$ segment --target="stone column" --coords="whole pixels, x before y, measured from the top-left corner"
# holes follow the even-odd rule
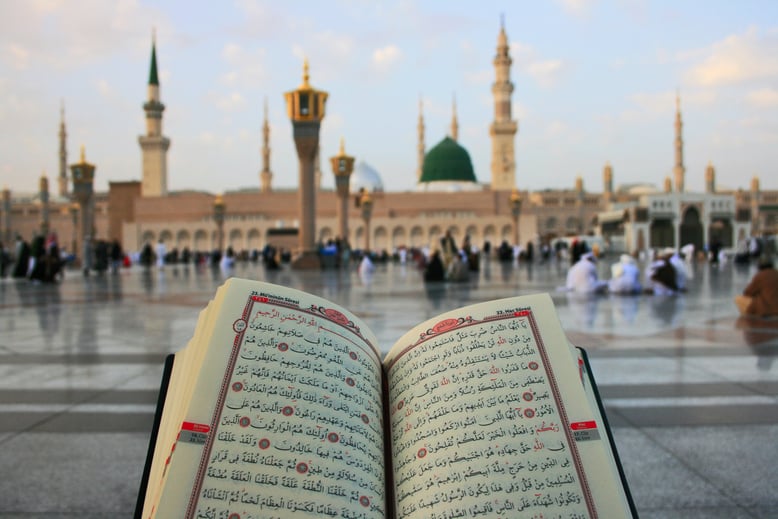
[[[353,170],[354,158],[345,154],[343,139],[341,142],[340,150],[338,155],[330,159],[333,171],[335,175],[336,187],[338,197],[337,210],[337,216],[340,238],[347,241],[349,236],[348,223],[349,189],[350,176]]]
[[[299,210],[298,251],[291,267],[298,269],[312,269],[321,267],[316,248],[316,195],[315,160],[318,153],[320,124],[325,114],[325,106],[328,96],[326,92],[314,89],[309,83],[308,64],[306,59],[304,66],[303,83],[295,90],[285,93],[288,114],[293,126],[293,136],[299,160],[299,169],[298,202]]]

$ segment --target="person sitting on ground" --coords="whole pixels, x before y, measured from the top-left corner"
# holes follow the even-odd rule
[[[608,289],[611,293],[622,294],[636,294],[641,292],[642,288],[640,281],[640,270],[634,258],[627,254],[621,254],[619,263],[614,263],[611,268],[612,278],[608,284]]]
[[[741,315],[766,316],[778,316],[778,272],[774,267],[772,258],[766,255],[762,255],[758,261],[758,270],[744,290],[742,295],[736,296],[735,303],[739,310]]]
[[[591,252],[586,252],[581,255],[579,260],[568,270],[566,282],[566,287],[568,291],[584,294],[602,293],[606,291],[608,285],[606,281],[598,279],[596,264],[596,256]]]
[[[456,282],[465,281],[469,278],[467,265],[460,252],[453,256],[448,266],[446,273],[446,280]]]
[[[676,269],[671,262],[669,253],[660,254],[660,257],[651,264],[647,272],[648,283],[646,291],[658,295],[673,295],[678,292],[677,277]]]

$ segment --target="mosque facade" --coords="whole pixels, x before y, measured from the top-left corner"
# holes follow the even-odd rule
[[[713,165],[707,168],[705,193],[688,193],[684,186],[683,144],[680,102],[676,105],[674,180],[666,179],[663,191],[648,186],[630,186],[614,189],[613,166],[604,165],[602,191],[586,191],[579,176],[569,189],[527,191],[518,189],[515,162],[515,141],[519,123],[512,119],[511,59],[506,31],[501,26],[494,60],[495,80],[492,86],[495,116],[489,130],[492,146],[489,184],[478,183],[468,151],[459,144],[455,102],[450,134],[428,150],[425,145],[425,127],[421,103],[419,108],[417,185],[412,191],[385,192],[378,170],[363,162],[358,162],[350,180],[351,201],[348,211],[348,240],[353,249],[368,243],[371,249],[391,251],[401,247],[434,247],[448,230],[459,244],[467,237],[473,245],[508,243],[548,243],[561,236],[600,235],[617,251],[635,252],[657,247],[679,247],[690,242],[700,247],[714,240],[729,248],[750,234],[778,234],[778,191],[762,191],[755,176],[748,191],[717,192]],[[107,240],[118,239],[125,251],[137,251],[146,243],[166,242],[168,250],[210,251],[222,244],[240,252],[263,248],[266,244],[293,249],[299,220],[297,189],[274,189],[266,103],[262,137],[262,164],[257,187],[218,194],[167,189],[167,151],[172,141],[162,133],[164,105],[161,100],[154,41],[152,50],[147,99],[143,106],[146,117],[146,134],[138,138],[142,156],[142,181],[111,182],[108,192],[93,194],[93,236]],[[78,251],[83,238],[79,232],[79,212],[68,189],[64,108],[59,133],[60,155],[59,192],[49,197],[47,180],[42,176],[40,192],[26,195],[3,191],[2,222],[3,241],[9,244],[17,233],[29,240],[43,228],[44,215],[48,228],[57,232],[62,246]],[[318,188],[316,195],[316,237],[321,243],[338,237],[337,192]],[[359,202],[366,191],[373,198],[369,216]],[[317,168],[317,187],[323,173]]]

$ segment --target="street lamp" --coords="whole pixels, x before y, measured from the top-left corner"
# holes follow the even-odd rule
[[[94,190],[93,186],[95,171],[95,165],[87,162],[85,158],[85,149],[83,145],[81,148],[81,158],[80,162],[70,166],[72,172],[73,184],[73,197],[78,202],[81,215],[81,239],[85,240],[88,235],[94,240],[95,227],[94,226]]]
[[[71,217],[73,229],[72,230],[72,246],[71,253],[74,258],[78,257],[77,248],[78,226],[78,215],[79,207],[78,203],[74,202],[68,206]]]
[[[41,212],[40,229],[41,233],[44,237],[48,234],[50,225],[49,202],[49,189],[48,178],[43,174],[39,181],[39,194],[41,206]]]
[[[327,92],[315,89],[309,83],[308,61],[304,62],[303,83],[295,90],[285,93],[288,115],[292,122],[294,140],[299,161],[298,200],[299,221],[298,238],[298,256],[291,262],[294,269],[320,269],[320,262],[316,245],[316,188],[314,160],[318,154],[320,124],[325,115],[325,107],[328,96]]]
[[[364,245],[365,254],[369,253],[370,247],[370,220],[373,207],[373,200],[369,193],[366,189],[362,195],[360,200],[360,204],[362,215],[365,225],[365,247]]]
[[[340,236],[344,241],[348,241],[348,208],[349,182],[350,176],[353,170],[354,157],[346,155],[344,147],[344,142],[341,138],[340,149],[339,154],[331,158],[331,163],[336,182],[336,187],[338,199],[337,211],[338,225]]]
[[[518,190],[514,187],[511,193],[509,200],[511,211],[513,217],[514,231],[514,244],[519,245],[520,244],[519,239],[519,218],[521,210],[522,200]]]
[[[2,191],[3,213],[3,226],[4,240],[8,243],[12,243],[11,220],[11,193],[9,187],[4,187]]]
[[[217,227],[217,242],[218,250],[221,254],[224,248],[223,245],[224,238],[223,227],[225,217],[226,205],[220,193],[215,198],[213,204],[214,217]]]

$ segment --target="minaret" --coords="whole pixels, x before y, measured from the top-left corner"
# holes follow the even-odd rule
[[[680,193],[684,191],[684,186],[685,168],[683,164],[683,149],[682,126],[682,121],[680,109],[680,97],[677,93],[676,98],[675,137],[675,165],[673,170],[675,191]]]
[[[603,195],[606,202],[610,202],[613,197],[613,169],[610,162],[606,162],[603,171]]]
[[[451,137],[454,141],[458,141],[458,129],[459,127],[457,117],[456,97],[454,95],[452,103],[452,110],[451,133]]]
[[[260,174],[261,193],[270,193],[272,190],[271,184],[273,175],[270,169],[270,147],[269,143],[270,129],[268,119],[268,114],[267,97],[264,104],[264,119],[262,131],[263,135],[262,158],[262,170]]]
[[[147,134],[138,138],[139,143],[142,150],[142,183],[141,192],[144,197],[167,195],[167,154],[170,144],[170,140],[162,135],[162,117],[165,107],[160,100],[160,88],[157,69],[155,36],[152,40],[151,64],[148,85],[148,100],[143,106],[146,116],[146,124]]]
[[[59,165],[58,192],[60,197],[68,197],[68,177],[67,162],[66,139],[67,136],[65,124],[64,105],[64,101],[61,101],[61,118],[59,130]]]
[[[508,41],[503,20],[498,38],[497,51],[493,62],[495,69],[496,79],[492,86],[495,108],[494,121],[490,127],[490,134],[492,141],[491,179],[491,189],[496,190],[511,190],[516,184],[514,142],[518,127],[517,122],[512,117],[511,98],[514,88],[510,80],[510,69],[512,62],[509,53]]]
[[[664,193],[671,193],[672,191],[672,181],[671,179],[668,175],[664,180],[664,185],[663,190],[664,188]]]
[[[713,194],[716,192],[715,183],[715,170],[710,160],[706,168],[705,175],[705,179],[706,193]]]
[[[418,136],[417,155],[418,166],[417,167],[417,182],[420,182],[422,177],[425,154],[425,127],[423,115],[423,102],[420,95],[419,102],[419,113],[417,127]]]
[[[575,179],[575,183],[576,203],[580,205],[583,201],[584,193],[584,189],[583,180],[582,176],[578,175]]]

